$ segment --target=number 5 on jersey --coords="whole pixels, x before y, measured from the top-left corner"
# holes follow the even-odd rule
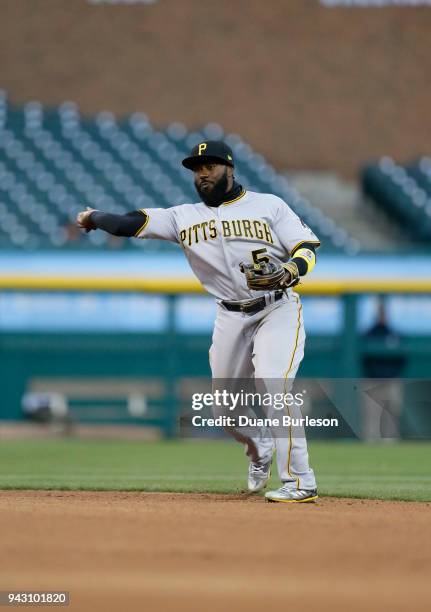
[[[269,256],[265,253],[267,253],[267,249],[265,248],[260,248],[262,249],[258,249],[251,251],[252,258],[254,265],[255,269],[259,270],[262,263],[267,263],[271,262]]]

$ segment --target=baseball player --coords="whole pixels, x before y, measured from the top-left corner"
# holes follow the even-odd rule
[[[222,141],[205,141],[197,145],[181,163],[193,172],[195,186],[200,198],[198,203],[130,212],[124,215],[111,214],[92,209],[80,212],[77,217],[77,225],[87,231],[100,229],[117,236],[169,240],[180,244],[193,271],[204,287],[217,300],[217,314],[209,356],[213,379],[257,379],[267,382],[272,391],[288,391],[303,357],[305,337],[300,298],[292,289],[315,265],[315,251],[320,245],[318,238],[278,196],[247,191],[235,181],[233,151]],[[245,445],[249,459],[248,490],[257,493],[265,488],[270,477],[270,470],[274,452],[282,485],[279,489],[265,493],[266,500],[274,502],[310,502],[318,499],[315,475],[309,465],[306,439],[302,428],[287,426],[281,435],[276,435],[265,427],[257,428],[248,436],[234,430],[230,432]]]

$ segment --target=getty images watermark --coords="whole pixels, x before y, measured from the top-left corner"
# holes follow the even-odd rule
[[[197,412],[207,408],[211,408],[215,416],[209,417],[194,414],[191,420],[193,427],[267,427],[271,428],[284,427],[339,427],[339,418],[312,418],[307,415],[303,416],[300,411],[304,405],[306,390],[294,393],[270,393],[248,392],[243,390],[232,392],[225,389],[214,391],[210,393],[193,393],[192,398],[192,409]],[[266,414],[260,416],[244,413],[258,408]],[[291,409],[295,413],[291,415]],[[282,410],[284,414],[279,414]]]
[[[431,440],[431,379],[404,379],[395,378],[302,378],[291,380],[282,378],[200,379],[190,381],[178,390],[181,398],[180,421],[181,432],[183,436],[218,437],[233,433],[228,429],[234,429],[247,436],[272,439],[279,437],[301,438],[307,435],[337,439],[358,439],[373,442],[379,440],[415,439]]]

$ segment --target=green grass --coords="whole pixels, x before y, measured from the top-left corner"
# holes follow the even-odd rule
[[[247,466],[247,461],[240,445],[232,442],[189,442],[183,441],[150,443],[138,442],[96,442],[67,439],[62,441],[1,441],[0,446],[0,489],[121,490],[201,492],[231,493],[244,490]],[[317,475],[320,495],[365,498],[431,501],[431,443],[405,443],[373,445],[350,442],[315,442],[310,444],[311,461]],[[278,485],[276,472],[271,480],[274,486]]]

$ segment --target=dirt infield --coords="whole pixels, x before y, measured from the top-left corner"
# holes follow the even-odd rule
[[[219,495],[141,493],[0,491],[0,590],[69,590],[71,599],[70,609],[82,611],[163,611],[202,610],[247,611],[279,608],[309,610],[422,610],[429,609],[431,562],[429,544],[431,532],[431,503],[388,502],[326,498],[309,505],[267,504],[261,498]]]

